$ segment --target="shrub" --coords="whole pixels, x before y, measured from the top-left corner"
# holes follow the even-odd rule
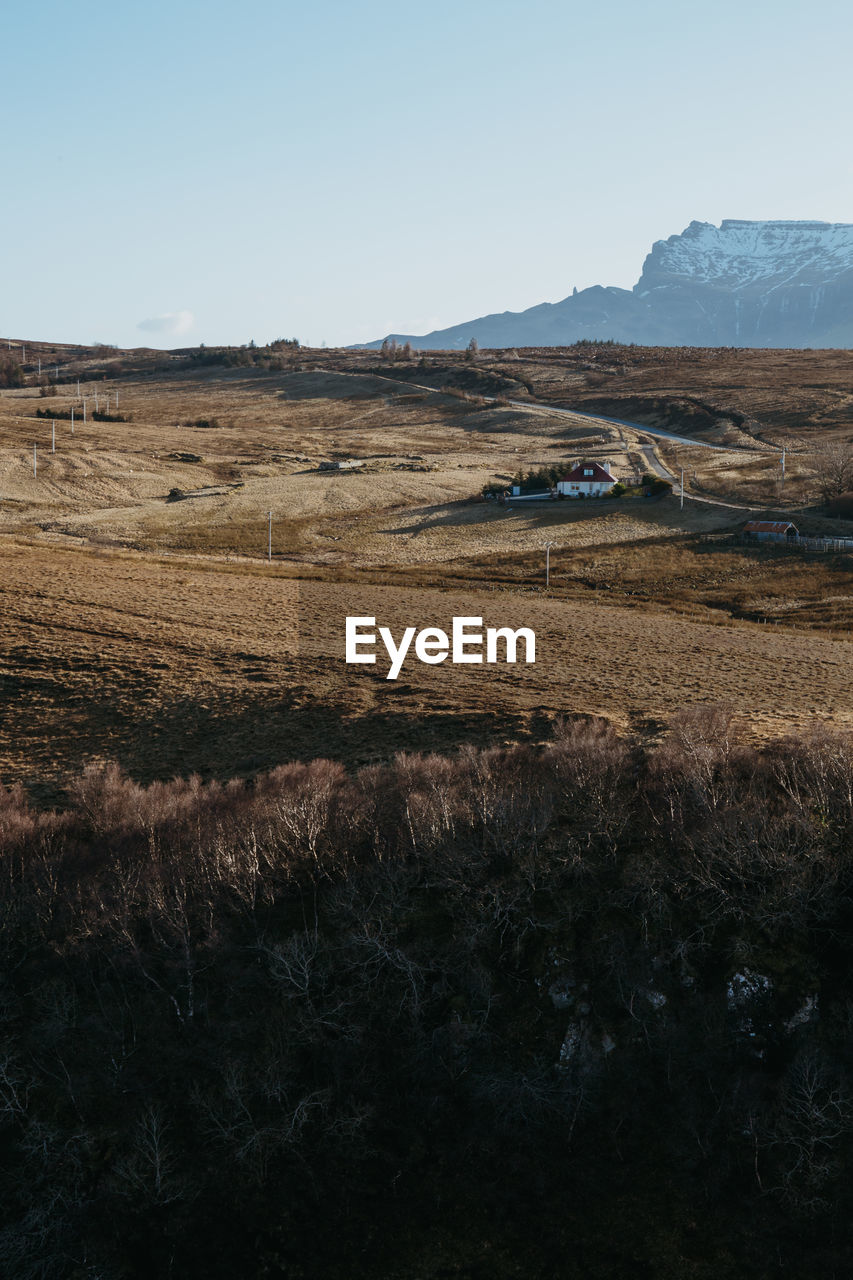
[[[844,519],[853,519],[853,492],[847,492],[830,499],[827,503],[827,509],[830,514],[836,517]]]
[[[0,358],[0,388],[6,389],[24,386],[24,373],[21,364],[10,355],[2,354]]]

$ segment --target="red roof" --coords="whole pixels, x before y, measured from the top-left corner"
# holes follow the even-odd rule
[[[571,471],[567,476],[563,477],[563,482],[577,482],[596,483],[604,482],[615,485],[616,480],[607,470],[595,462],[582,462]],[[584,474],[589,471],[593,474]]]
[[[765,521],[755,520],[746,523],[744,527],[744,532],[759,533],[774,533],[779,534],[786,533],[789,529],[793,529],[796,533],[796,528],[790,521]]]

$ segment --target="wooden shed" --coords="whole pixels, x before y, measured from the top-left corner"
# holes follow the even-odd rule
[[[746,523],[743,531],[746,538],[764,541],[783,541],[799,537],[797,527],[789,521],[768,521],[754,520]]]

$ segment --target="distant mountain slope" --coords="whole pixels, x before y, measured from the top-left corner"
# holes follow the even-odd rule
[[[388,336],[419,349],[462,349],[475,337],[481,347],[566,345],[582,339],[609,339],[640,344],[785,348],[853,347],[853,225],[805,221],[756,221],[724,220],[720,226],[694,221],[681,233],[655,243],[633,290],[593,285],[554,304],[544,303],[524,311],[493,314],[421,336],[396,334]],[[382,339],[365,346],[379,347]]]

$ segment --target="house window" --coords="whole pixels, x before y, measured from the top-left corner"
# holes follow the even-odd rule
[[[585,475],[583,476],[591,476],[594,474],[593,469],[585,469],[583,474]]]

